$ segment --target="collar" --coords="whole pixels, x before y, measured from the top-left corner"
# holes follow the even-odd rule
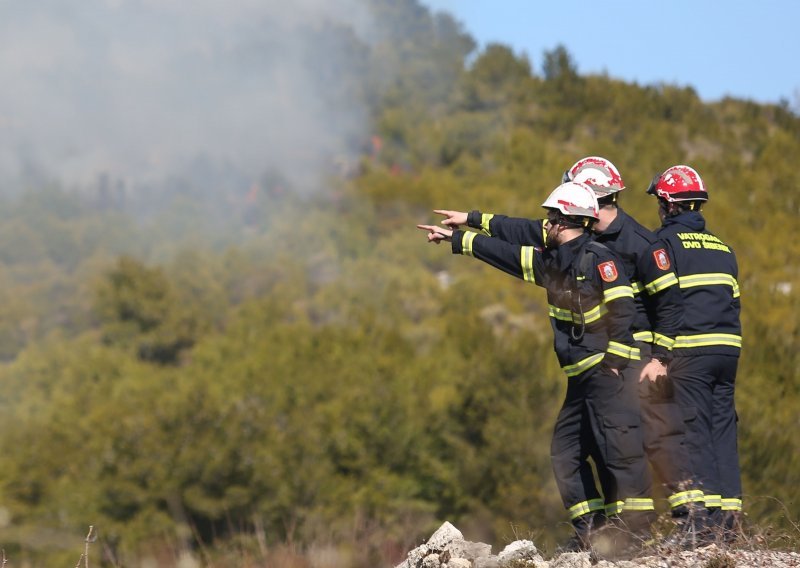
[[[621,207],[617,207],[617,214],[615,218],[603,232],[596,233],[597,237],[608,236],[614,235],[620,232],[625,222],[628,217]]]
[[[666,217],[661,225],[665,227],[672,225],[682,225],[695,232],[702,231],[705,229],[705,220],[701,213],[697,211],[688,211],[672,217]]]
[[[557,266],[560,272],[565,273],[567,269],[571,266],[574,260],[582,250],[590,239],[589,233],[585,231],[582,235],[564,244],[560,245],[557,249]]]

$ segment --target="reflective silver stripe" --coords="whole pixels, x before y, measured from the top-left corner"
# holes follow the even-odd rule
[[[595,511],[600,511],[604,510],[603,500],[599,499],[593,499],[579,503],[568,508],[571,520],[588,513]]]
[[[583,317],[586,324],[594,322],[598,320],[605,315],[608,311],[604,304],[599,304],[593,308],[589,310],[584,312]],[[573,312],[573,321],[580,324],[581,320],[580,314]]]
[[[649,498],[626,498],[623,506],[623,510],[628,511],[641,511],[654,510],[654,504],[653,499]]]
[[[738,511],[742,511],[742,500],[737,498],[722,498],[721,501],[721,506],[722,510]]]
[[[617,355],[626,358],[636,360],[640,360],[640,350],[634,347],[630,347],[614,341],[609,341],[607,351],[607,353]]]
[[[698,274],[687,275],[679,277],[680,288],[686,288],[709,285],[726,285],[731,286],[734,298],[739,297],[740,293],[738,282],[732,275],[724,273],[702,273]]]
[[[605,355],[605,353],[597,353],[586,358],[574,364],[563,366],[562,370],[566,373],[567,377],[572,377],[578,375],[601,362]]]
[[[688,490],[690,491],[679,492],[667,497],[671,508],[675,508],[690,502],[704,502],[704,497],[703,492],[699,490]]]
[[[535,278],[533,265],[534,259],[534,247],[528,246],[523,246],[521,249],[521,264],[524,281],[535,282]]]
[[[675,349],[723,345],[741,348],[742,344],[742,339],[739,335],[719,333],[713,333],[711,334],[699,334],[688,336],[680,336],[676,337],[674,347]]]
[[[492,236],[490,229],[490,220],[493,218],[494,214],[488,214],[484,213],[481,217],[481,229],[484,234],[488,236]]]
[[[607,303],[613,300],[620,298],[627,297],[632,298],[634,297],[633,290],[630,286],[616,286],[618,287],[611,288],[604,291],[604,301]]]
[[[652,295],[671,286],[679,283],[679,281],[675,274],[671,272],[671,273],[664,275],[649,283],[645,287],[649,295]]]
[[[638,294],[642,292],[644,289],[643,285],[640,282],[636,281],[631,281],[631,287],[633,291],[634,294]]]
[[[462,255],[473,256],[472,244],[477,234],[471,231],[463,232],[462,239]]]
[[[670,350],[672,350],[675,344],[675,340],[671,338],[658,333],[654,333],[654,344],[665,347]]]
[[[615,515],[620,513],[623,511],[624,503],[623,501],[618,501],[610,503],[605,505],[605,511],[606,515]]]
[[[708,508],[721,507],[722,505],[722,499],[721,495],[704,495],[705,506]]]
[[[653,336],[652,332],[648,331],[640,331],[634,333],[633,336],[634,340],[643,342],[652,343],[653,341]]]

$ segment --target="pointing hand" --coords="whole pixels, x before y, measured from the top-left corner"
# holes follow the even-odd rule
[[[448,229],[433,225],[423,225],[421,224],[416,227],[428,232],[427,237],[428,241],[438,244],[443,241],[450,242],[453,231]]]
[[[434,213],[441,215],[445,217],[440,223],[453,229],[457,229],[460,225],[464,225],[467,223],[468,213],[464,212],[448,210],[434,210]]]

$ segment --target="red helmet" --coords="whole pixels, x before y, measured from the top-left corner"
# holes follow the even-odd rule
[[[618,192],[626,188],[619,172],[612,162],[602,157],[590,156],[577,161],[574,165],[565,172],[563,177],[562,182],[574,181],[584,183],[593,189],[599,198]]]
[[[677,165],[669,168],[659,175],[655,176],[646,193],[659,197],[669,202],[696,201],[708,201],[708,194],[700,175],[692,168],[685,165]]]

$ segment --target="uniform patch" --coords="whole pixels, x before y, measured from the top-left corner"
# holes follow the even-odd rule
[[[602,279],[606,282],[612,282],[616,280],[618,276],[617,268],[616,267],[614,261],[608,261],[598,265],[598,269],[600,273]]]
[[[664,270],[668,270],[670,267],[670,263],[669,258],[664,248],[657,250],[653,252],[655,262],[659,269]]]

